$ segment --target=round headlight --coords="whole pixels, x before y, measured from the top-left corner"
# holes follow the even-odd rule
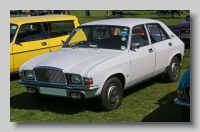
[[[25,70],[24,75],[27,80],[34,80],[35,77],[33,71],[26,71]]]
[[[76,84],[81,84],[82,82],[82,77],[79,75],[71,75],[70,77],[71,83]]]

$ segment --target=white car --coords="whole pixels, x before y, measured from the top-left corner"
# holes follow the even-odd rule
[[[166,25],[159,21],[150,19],[124,18],[115,19],[101,20],[83,24],[75,29],[73,31],[63,46],[60,50],[48,53],[34,58],[23,64],[19,70],[21,78],[19,83],[24,85],[34,100],[39,100],[41,96],[58,96],[67,98],[78,99],[92,98],[97,97],[100,108],[106,111],[117,109],[121,104],[123,96],[123,91],[130,88],[134,85],[161,74],[164,74],[166,78],[169,82],[174,82],[178,80],[180,75],[180,63],[184,54],[184,44]]]

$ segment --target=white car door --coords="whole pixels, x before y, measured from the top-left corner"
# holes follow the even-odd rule
[[[155,73],[154,73],[155,75],[165,71],[165,70],[168,65],[168,61],[170,56],[173,51],[173,44],[164,30],[160,25],[156,24],[148,24],[147,27],[151,41],[151,42],[156,54],[156,60]]]
[[[155,64],[155,52],[152,46],[153,45],[150,45],[147,35],[147,33],[143,25],[138,25],[140,26],[136,26],[132,29],[131,48],[131,49],[129,53],[131,62],[131,66],[130,83],[131,85],[141,81],[152,76],[154,72]],[[139,48],[137,48],[137,46],[139,43]]]

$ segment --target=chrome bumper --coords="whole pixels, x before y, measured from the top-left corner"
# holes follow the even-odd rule
[[[24,85],[26,88],[28,93],[33,94],[42,95],[46,94],[47,95],[56,96],[60,96],[68,98],[73,98],[75,99],[75,97],[71,95],[73,94],[77,96],[76,94],[78,94],[79,98],[76,98],[77,99],[92,98],[98,96],[97,92],[99,88],[99,86],[98,85],[94,86],[90,86],[82,85],[80,86],[74,85],[52,84],[43,83],[33,82],[26,82],[22,80],[21,80],[17,83]],[[41,88],[43,88],[43,92],[41,92]],[[44,93],[44,88],[46,89]],[[52,90],[52,89],[54,89],[53,93]]]
[[[100,87],[96,85],[95,87],[95,85],[91,86],[82,85],[80,86],[76,85],[72,85],[68,84],[69,85],[50,84],[44,83],[30,82],[26,82],[22,80],[19,80],[18,83],[24,85],[24,86],[35,87],[49,87],[58,88],[70,90],[74,90],[89,91],[98,90],[99,88]]]

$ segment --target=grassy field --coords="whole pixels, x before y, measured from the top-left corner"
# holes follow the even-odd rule
[[[120,107],[116,110],[108,112],[104,112],[100,111],[98,107],[95,99],[86,100],[84,101],[57,99],[51,99],[45,100],[39,103],[35,103],[27,93],[24,86],[18,84],[19,76],[15,76],[10,78],[10,122],[182,122],[182,111],[180,106],[176,105],[173,101],[177,95],[176,90],[179,82],[171,83],[166,83],[163,76],[159,76],[153,79],[147,81],[141,84],[135,86],[125,91],[122,103]],[[81,23],[83,23],[96,20],[122,17],[127,18],[150,18],[159,20],[163,22],[170,28],[177,23],[183,21],[187,15],[186,12],[181,13],[180,17],[176,14],[172,17],[168,15],[162,15],[158,17],[155,11],[138,11],[130,10],[124,11],[124,15],[117,15],[113,16],[111,13],[108,17],[105,10],[99,10],[101,11],[93,10],[90,11],[91,16],[86,18],[84,10],[71,10],[71,15],[76,15]],[[186,46],[185,51],[186,55],[183,60],[181,64],[181,77],[190,65],[190,46]],[[15,17],[18,15],[11,15],[11,17]],[[18,16],[24,16],[23,14]]]

